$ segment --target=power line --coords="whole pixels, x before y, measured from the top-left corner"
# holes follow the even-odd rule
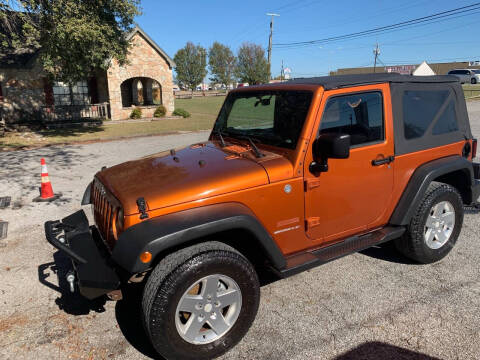
[[[291,48],[308,46],[330,42],[355,38],[377,34],[386,32],[388,31],[401,29],[424,23],[432,23],[439,20],[444,21],[454,16],[480,9],[480,3],[475,3],[470,5],[457,8],[418,18],[405,21],[398,23],[362,31],[348,34],[320,39],[307,41],[284,43],[273,44],[274,47],[281,48]],[[472,13],[466,15],[472,15]]]
[[[309,32],[310,34],[314,30],[332,29],[335,28],[343,27],[345,23],[352,24],[357,23],[365,21],[355,13],[355,16],[347,18],[342,18],[342,22],[335,25],[319,26],[319,24],[316,24],[313,26],[302,27],[299,31],[298,24],[291,25],[293,31],[289,27],[287,23],[283,28],[284,31],[290,35],[292,34]],[[398,13],[399,11],[408,9],[420,6],[422,6],[426,3],[431,3],[431,0],[423,1],[416,0],[411,2],[403,4],[399,7],[391,7],[387,9],[375,12],[369,14],[369,16],[373,18],[375,17],[382,16],[392,13]]]
[[[282,43],[274,44],[274,46],[308,45],[321,43],[328,42],[334,40],[341,40],[359,36],[376,34],[387,30],[399,28],[436,20],[449,17],[474,10],[480,9],[480,3],[476,3],[471,5],[446,11],[442,12],[419,18],[413,19],[406,21],[390,25],[379,27],[372,29],[338,36],[315,40],[306,41],[300,42]]]
[[[431,43],[433,42],[417,43],[412,43],[409,41],[422,38],[428,38],[442,33],[449,32],[470,26],[478,23],[478,21],[473,22],[463,23],[461,25],[447,28],[443,30],[425,33],[421,35],[405,38],[399,39],[395,41],[382,43],[381,46],[399,46],[422,45],[428,45],[433,44],[437,45],[456,44],[467,43],[471,43],[471,41],[445,42],[446,43],[441,42]],[[351,47],[345,47],[344,50],[354,50],[361,49],[370,48],[370,44],[358,44],[352,44],[358,46]],[[470,14],[455,16],[446,20],[456,19],[457,18],[475,14],[480,12],[475,12]],[[284,48],[280,47],[275,49],[278,51],[289,50],[291,48]],[[416,27],[420,26],[424,26],[432,24],[437,22],[430,22],[432,23],[422,24],[416,25]],[[342,41],[337,41],[342,43],[347,42],[353,39],[347,39]],[[303,48],[306,49],[306,47],[299,47],[299,49]],[[393,30],[389,32],[396,31]]]

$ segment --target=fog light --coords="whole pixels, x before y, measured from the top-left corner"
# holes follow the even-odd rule
[[[150,252],[146,251],[147,252],[143,252],[140,256],[140,261],[144,263],[148,263],[150,262],[152,258],[152,254]]]

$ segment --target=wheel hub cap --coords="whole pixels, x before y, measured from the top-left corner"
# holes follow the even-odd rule
[[[452,204],[447,201],[442,201],[433,206],[430,211],[426,221],[424,235],[425,241],[427,246],[432,249],[439,249],[447,243],[453,231],[455,223],[455,211]]]
[[[205,344],[217,340],[226,334],[234,325],[240,313],[242,302],[242,297],[240,289],[236,282],[231,278],[225,275],[214,274],[205,277],[195,282],[182,296],[177,306],[175,317],[175,322],[178,333],[184,340],[192,344]]]

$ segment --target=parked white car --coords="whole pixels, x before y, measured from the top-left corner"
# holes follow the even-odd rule
[[[449,70],[448,75],[453,75],[459,78],[462,84],[463,83],[468,83],[475,84],[480,83],[480,69],[454,69],[450,71]]]

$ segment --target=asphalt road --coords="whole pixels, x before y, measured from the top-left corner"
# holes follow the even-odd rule
[[[285,280],[277,281],[262,287],[262,299],[257,319],[245,339],[222,359],[476,359],[480,359],[480,251],[478,232],[480,228],[480,213],[467,209],[463,229],[457,245],[450,255],[441,262],[431,265],[415,265],[400,256],[388,245],[344,258]],[[208,133],[185,133],[185,134],[14,152],[0,153],[0,196],[12,196],[12,207],[0,211],[0,219],[9,221],[9,238],[0,241],[0,358],[5,359],[142,359],[152,357],[153,353],[140,325],[138,309],[132,302],[91,302],[69,293],[63,277],[69,266],[68,261],[44,240],[43,222],[60,218],[78,209],[83,190],[99,168],[159,151],[192,143],[205,139]],[[31,203],[38,193],[40,157],[45,157],[55,192],[63,192],[62,200],[54,203]],[[480,102],[469,102],[468,107],[474,134],[480,138]]]

